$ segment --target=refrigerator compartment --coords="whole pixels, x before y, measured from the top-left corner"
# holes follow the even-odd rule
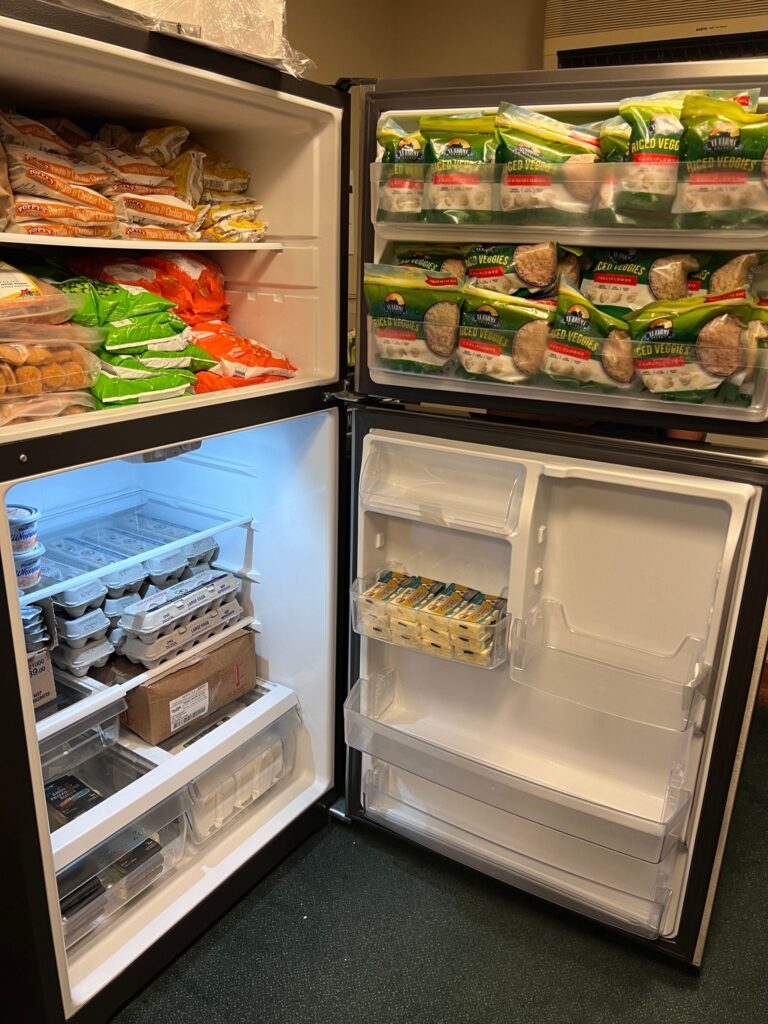
[[[148,644],[154,643],[157,639],[190,622],[192,618],[222,605],[235,594],[239,592],[240,582],[236,577],[223,571],[210,569],[128,606],[118,624],[128,635]]]
[[[424,163],[413,162],[396,164],[376,163],[370,164],[371,188],[371,218],[374,224],[378,222],[386,222],[410,224],[422,220],[422,215],[427,167]]]
[[[50,829],[52,833],[90,811],[144,776],[155,767],[153,763],[120,744],[102,746],[88,758],[80,761],[71,769],[67,769],[65,774],[57,775],[45,783],[45,790]]]
[[[76,770],[79,764],[118,741],[120,714],[128,707],[125,699],[119,692],[107,705],[100,707],[85,717],[81,718],[65,728],[41,738],[39,742],[39,750],[44,780],[49,781],[68,772]]]
[[[67,618],[56,615],[56,627],[59,638],[68,646],[74,649],[81,649],[89,642],[94,642],[105,637],[109,628],[109,620],[101,608],[97,608],[77,618]]]
[[[59,713],[70,708],[88,698],[92,697],[96,691],[91,684],[82,682],[74,677],[67,679],[62,678],[58,672],[54,670],[54,680],[56,692],[55,700],[47,704],[35,709],[35,719],[38,727],[43,723],[52,724],[47,721]],[[40,735],[40,727],[37,734]]]
[[[706,693],[711,671],[705,660],[705,640],[695,636],[686,636],[674,650],[665,654],[635,648],[575,629],[570,625],[565,608],[558,600],[544,599],[526,618],[515,620],[512,628],[510,674],[513,681],[608,714],[664,728],[683,730],[695,719]]]
[[[57,882],[66,948],[70,947],[137,896],[174,870],[183,859],[186,839],[186,815],[190,805],[189,795],[182,790],[159,803],[144,815],[103,842],[58,873]]]
[[[672,874],[678,851],[675,847],[656,865],[615,852],[479,802],[375,760],[363,778],[362,797],[366,817],[433,850],[530,893],[601,922],[650,939],[659,937],[664,912],[669,901]]]
[[[123,633],[120,651],[131,661],[142,663],[147,669],[152,668],[177,655],[192,648],[204,640],[235,624],[243,618],[243,610],[237,600],[231,600],[220,606],[195,615],[187,623],[168,633],[164,633],[151,643],[146,643],[136,637],[125,635],[120,627],[115,632]],[[110,639],[115,644],[111,634]]]
[[[521,463],[490,450],[446,444],[435,445],[408,438],[367,435],[359,488],[361,501],[368,509],[482,533],[511,534],[517,527],[527,468]]]
[[[460,793],[551,828],[642,860],[656,863],[672,849],[681,834],[691,796],[682,786],[691,730],[682,734],[611,717],[523,687],[502,706],[489,708],[485,735],[480,733],[460,707],[453,705],[453,682],[448,679],[423,679],[407,688],[400,683],[397,671],[392,669],[368,680],[360,678],[345,701],[345,729],[348,746]],[[424,689],[434,682],[431,696],[439,700],[443,718],[435,715],[436,703],[424,698]],[[559,741],[568,735],[570,747]]]
[[[301,715],[296,707],[281,715],[265,729],[248,739],[211,768],[191,781],[189,788],[191,804],[187,812],[190,839],[197,845],[205,843],[292,772],[295,758],[295,735],[301,724]],[[167,749],[173,754],[181,752],[262,697],[264,691],[257,691],[223,707],[212,717],[168,741]]]
[[[426,654],[461,661],[491,670],[507,659],[507,641],[510,620],[506,610],[496,622],[480,623],[463,622],[418,609],[404,608],[366,596],[366,592],[394,565],[391,564],[356,580],[351,589],[353,628],[358,634],[390,644],[408,647]]]
[[[114,652],[114,647],[106,638],[94,640],[77,649],[64,644],[57,646],[50,654],[55,664],[76,676],[81,677],[86,676],[88,672],[97,667],[103,667]]]
[[[189,530],[181,525],[136,511],[115,515],[111,521],[115,527],[134,535],[144,540],[148,548],[186,538],[189,534]],[[214,537],[204,537],[199,540],[188,543],[181,549],[186,560],[189,568],[201,562],[212,562],[218,555],[218,546]]]

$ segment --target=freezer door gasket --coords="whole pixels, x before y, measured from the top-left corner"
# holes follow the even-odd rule
[[[523,427],[512,427],[506,423],[372,407],[362,406],[351,411],[352,431],[350,571],[346,577],[350,585],[356,574],[359,488],[364,435],[376,429],[526,450],[532,454],[560,455],[641,469],[681,473],[750,484],[758,490],[759,505],[752,546],[748,553],[748,567],[724,689],[689,876],[684,897],[679,931],[673,940],[632,938],[670,957],[699,967],[700,963],[747,732],[755,705],[760,666],[765,655],[765,620],[768,601],[768,578],[764,571],[768,553],[768,473],[748,458],[715,458],[674,445],[646,444]],[[368,819],[361,803],[362,753],[347,748],[345,816],[379,829],[384,827]],[[348,625],[349,661],[348,692],[355,683],[360,671],[360,638]]]

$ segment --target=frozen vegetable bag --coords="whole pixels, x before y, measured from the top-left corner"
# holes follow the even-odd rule
[[[493,166],[495,151],[494,116],[477,112],[469,114],[432,116],[422,116],[419,128],[426,141],[425,158],[428,165],[424,191],[425,219],[435,222],[466,223],[488,223],[492,220],[493,197]]]
[[[377,219],[381,221],[407,221],[418,220],[421,216],[424,184],[424,138],[417,132],[408,134],[397,122],[388,118],[380,122],[377,131],[377,139],[382,151],[381,164],[378,169],[380,189],[377,213]]]
[[[462,298],[462,280],[449,273],[428,272],[413,268],[366,264],[364,282],[365,297],[371,316],[371,341],[377,357],[384,366],[397,371],[433,374],[441,374],[455,351]]]
[[[495,118],[498,140],[495,161],[502,166],[500,184],[500,205],[506,222],[517,223],[558,224],[579,222],[590,209],[598,189],[598,172],[595,166],[600,156],[600,131],[590,126],[574,126],[510,103],[501,103]]]
[[[458,352],[460,367],[455,373],[474,379],[510,383],[528,382],[536,376],[541,369],[547,345],[552,309],[520,297],[490,292],[470,285],[465,288],[464,303],[459,331]]]

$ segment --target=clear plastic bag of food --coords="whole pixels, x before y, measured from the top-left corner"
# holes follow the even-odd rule
[[[26,343],[14,342],[0,343],[0,395],[40,395],[48,392],[79,391],[91,386],[97,378],[101,367],[100,360],[88,348],[62,341],[50,341],[39,343]]]
[[[65,294],[55,287],[0,260],[0,322],[13,321],[40,322],[58,324],[69,320],[84,301],[81,295]]]
[[[0,396],[0,427],[12,424],[31,422],[41,419],[84,414],[97,408],[97,403],[89,392],[68,392],[59,394],[49,394],[31,397],[13,396]]]

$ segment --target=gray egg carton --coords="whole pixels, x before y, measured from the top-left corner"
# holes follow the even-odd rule
[[[56,625],[59,638],[68,646],[75,649],[81,649],[89,642],[103,639],[106,635],[109,628],[109,620],[103,611],[97,608],[77,618],[56,617]]]
[[[114,523],[122,530],[147,539],[158,545],[180,540],[195,531],[177,524],[139,513],[128,512],[114,518]],[[209,537],[188,543],[181,549],[190,566],[203,562],[209,563],[218,556],[219,548],[214,539]]]
[[[114,652],[114,646],[105,639],[91,641],[81,648],[76,649],[63,644],[55,648],[50,654],[55,664],[78,677],[84,676],[93,668],[105,666],[110,657]]]
[[[79,569],[89,571],[107,568],[119,560],[113,551],[69,537],[63,537],[49,542],[48,549],[63,563]],[[101,580],[106,587],[108,596],[115,597],[138,590],[147,577],[147,572],[140,563],[126,568],[104,573]]]
[[[147,645],[155,642],[160,636],[188,623],[194,616],[223,604],[239,591],[240,584],[236,577],[224,571],[209,569],[129,606],[119,621],[119,626],[124,629],[128,636],[137,638]]]
[[[135,593],[130,593],[117,598],[107,597],[104,601],[103,606],[103,610],[110,622],[110,627],[114,628],[118,625],[118,620],[129,605],[136,603],[137,599]]]
[[[94,544],[113,552],[116,556],[127,557],[146,554],[148,549],[147,541],[124,530],[106,526],[101,526],[92,531],[81,534],[76,538],[90,544]],[[142,562],[145,572],[154,583],[163,583],[179,577],[187,566],[187,559],[183,551],[178,550],[162,555],[149,557]]]
[[[221,605],[195,615],[185,624],[169,632],[165,632],[152,643],[146,643],[136,637],[128,637],[123,644],[122,653],[133,662],[139,662],[149,669],[186,651],[202,641],[220,632],[236,623],[243,615],[243,610],[235,598]]]
[[[43,579],[43,583],[47,585],[58,582],[64,585],[61,591],[52,596],[55,607],[69,617],[77,618],[85,614],[90,609],[99,607],[107,594],[107,586],[100,580],[93,580],[88,583],[75,586],[66,585],[73,575],[73,567],[66,565],[44,556],[41,560]]]

